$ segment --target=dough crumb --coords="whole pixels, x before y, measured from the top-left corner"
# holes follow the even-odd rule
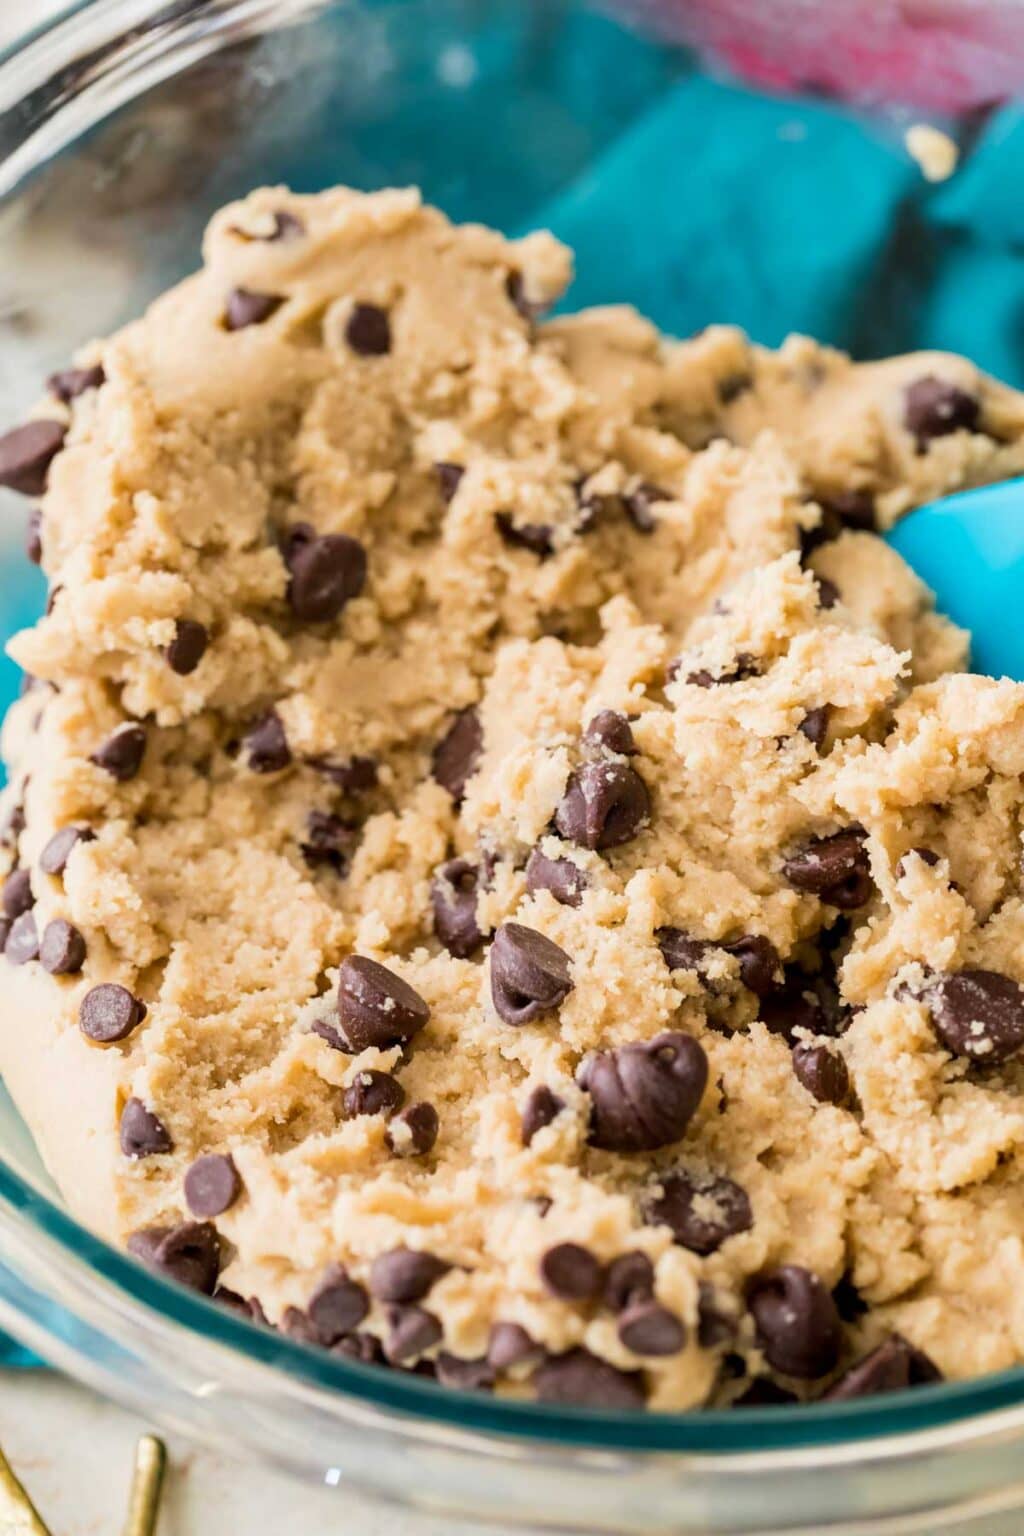
[[[945,132],[928,123],[915,123],[908,128],[904,136],[904,142],[908,152],[917,163],[926,179],[931,182],[941,182],[951,177],[955,171],[959,160],[959,148],[953,139]]]

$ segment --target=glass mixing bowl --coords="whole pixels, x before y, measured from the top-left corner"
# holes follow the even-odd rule
[[[261,182],[288,180],[302,191],[344,180],[363,187],[416,181],[456,218],[478,217],[517,231],[549,205],[578,210],[592,193],[595,169],[635,127],[642,140],[652,100],[696,76],[689,56],[623,30],[615,18],[557,0],[389,0],[360,4],[306,0],[90,0],[0,58],[0,416],[12,422],[79,343],[118,324],[196,262],[202,224],[217,205]],[[635,1533],[1018,1532],[1024,1500],[1024,1371],[841,1405],[634,1418],[451,1393],[410,1375],[361,1367],[258,1329],[153,1276],[82,1228],[60,1203],[10,1102],[0,1102],[0,1324],[54,1365],[194,1439],[257,1455],[342,1490],[352,1486],[410,1504],[554,1530]],[[800,323],[808,286],[821,278],[812,249],[796,282],[759,288],[764,340]],[[20,535],[4,507],[0,545],[3,623],[9,631],[41,600],[35,573],[3,562]],[[656,275],[661,252],[646,250],[640,194],[618,210],[619,253],[634,238],[633,285]],[[796,104],[769,104],[778,155],[807,144],[807,117]],[[712,320],[715,294],[686,289],[671,319]],[[755,284],[770,239],[745,252]],[[852,119],[842,132],[869,138],[877,129]],[[645,300],[643,291],[584,294]],[[778,207],[779,239],[794,207]],[[716,209],[693,202],[708,222]]]

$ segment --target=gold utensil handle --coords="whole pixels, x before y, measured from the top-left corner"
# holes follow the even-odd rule
[[[0,1536],[50,1536],[50,1532],[42,1520],[25,1490],[13,1471],[1,1449],[0,1451]]]
[[[124,1536],[153,1536],[156,1527],[166,1463],[166,1450],[162,1441],[150,1434],[140,1438],[136,1450],[135,1463]],[[33,1528],[26,1528],[26,1536],[30,1530],[33,1536],[38,1536]],[[1,1527],[0,1536],[8,1536]],[[21,1536],[21,1531],[17,1530],[16,1536]]]

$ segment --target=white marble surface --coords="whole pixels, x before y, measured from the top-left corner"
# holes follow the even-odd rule
[[[0,1444],[54,1536],[113,1536],[123,1525],[136,1438],[152,1426],[72,1384],[47,1373],[0,1373]],[[247,1462],[239,1462],[169,1439],[169,1464],[158,1536],[328,1536],[344,1531],[347,1536],[471,1536],[475,1528],[447,1519],[413,1517],[354,1497],[342,1488],[330,1490],[307,1486]],[[488,1525],[488,1536],[513,1536],[509,1531]]]

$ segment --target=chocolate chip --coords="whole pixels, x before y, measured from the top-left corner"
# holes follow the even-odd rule
[[[554,549],[553,536],[554,530],[550,525],[531,523],[516,524],[511,513],[503,511],[495,514],[495,524],[504,543],[512,547],[519,547],[527,549],[543,560],[551,555]]]
[[[495,1370],[486,1357],[471,1359],[461,1358],[443,1350],[438,1353],[436,1363],[438,1380],[447,1388],[467,1391],[492,1390],[495,1379]]]
[[[377,761],[374,757],[357,755],[342,761],[335,761],[327,757],[311,757],[306,760],[309,766],[347,794],[358,794],[375,788],[379,779],[379,770]]]
[[[843,526],[855,531],[876,532],[878,528],[876,510],[874,497],[870,491],[863,489],[850,489],[819,498],[823,508],[827,507]]]
[[[833,1295],[840,1317],[844,1322],[851,1323],[866,1315],[870,1309],[868,1303],[864,1300],[850,1275],[847,1271],[833,1289]]]
[[[584,747],[626,756],[634,755],[637,751],[629,719],[620,711],[607,709],[599,711],[590,721],[583,734],[582,740]]]
[[[254,1296],[243,1298],[226,1287],[219,1286],[211,1299],[226,1306],[230,1310],[238,1310],[251,1321],[265,1328],[272,1327],[259,1299]]]
[[[202,623],[187,618],[176,620],[175,634],[165,651],[166,660],[172,671],[179,675],[185,676],[195,671],[207,650],[209,639],[208,631]]]
[[[5,916],[12,920],[30,910],[34,902],[31,886],[31,879],[29,869],[19,868],[12,871],[4,881],[2,889],[2,908]]]
[[[679,1317],[665,1306],[653,1300],[644,1300],[632,1304],[620,1315],[617,1327],[618,1337],[623,1345],[637,1355],[653,1357],[663,1357],[680,1353],[686,1347],[687,1329]]]
[[[243,741],[247,764],[251,771],[258,774],[278,773],[288,767],[292,760],[292,755],[281,719],[275,711],[271,710],[255,723],[246,734]]]
[[[143,1021],[147,1011],[145,1005],[123,986],[112,983],[104,983],[90,989],[83,998],[79,1010],[79,1025],[83,1034],[96,1043],[106,1045],[123,1040]]]
[[[306,838],[300,845],[300,850],[307,865],[312,868],[328,866],[340,875],[345,871],[358,838],[358,827],[351,822],[330,813],[314,809],[307,816]]]
[[[623,507],[622,499],[616,494],[604,494],[588,488],[589,475],[576,477],[573,486],[578,512],[575,527],[577,533],[584,534],[588,533]]]
[[[726,1176],[714,1174],[699,1176],[678,1172],[661,1177],[661,1193],[644,1204],[643,1217],[647,1224],[668,1226],[677,1244],[704,1257],[716,1252],[728,1238],[752,1229],[753,1215],[749,1199],[744,1189]]]
[[[292,562],[297,551],[304,546],[316,540],[317,534],[314,526],[305,520],[284,525],[278,532],[277,541],[279,552],[286,567],[290,570]]]
[[[508,298],[523,319],[531,323],[544,314],[549,307],[547,301],[536,301],[528,298],[525,289],[525,282],[523,274],[514,268],[507,274],[505,286]]]
[[[346,1117],[353,1118],[369,1115],[382,1115],[386,1117],[397,1112],[405,1102],[405,1091],[395,1077],[388,1073],[372,1069],[359,1072],[345,1090],[343,1097],[343,1107]]]
[[[163,1241],[173,1229],[165,1226],[154,1226],[145,1228],[137,1229],[128,1236],[126,1244],[127,1250],[145,1263],[150,1264],[154,1255]]]
[[[256,1297],[246,1298],[226,1286],[219,1284],[211,1299],[226,1310],[234,1313],[249,1321],[265,1326],[270,1326],[261,1305]]]
[[[535,848],[531,853],[525,869],[526,889],[531,895],[540,890],[548,890],[558,903],[571,907],[579,907],[588,884],[587,874],[568,858],[552,859]]]
[[[543,1358],[544,1351],[521,1325],[510,1322],[495,1322],[490,1330],[487,1360],[494,1370],[500,1372],[525,1363]]]
[[[765,936],[749,934],[721,946],[739,961],[740,978],[743,984],[759,998],[765,997],[777,986],[782,973],[780,956],[774,945]]]
[[[11,922],[4,944],[4,956],[13,965],[22,965],[36,959],[39,953],[39,936],[34,914],[31,910],[22,914]]]
[[[568,954],[548,938],[535,930],[515,922],[506,922],[497,929],[490,951],[490,980],[492,1000],[499,1017],[508,1024],[521,1026],[559,1007],[573,987]]]
[[[680,1139],[701,1102],[709,1069],[705,1052],[697,1041],[681,1033],[662,1033],[649,1042],[629,1044],[585,1058],[576,1076],[580,1085],[591,1097],[589,1141],[604,1150],[627,1152],[653,1150]]]
[[[285,544],[285,558],[290,574],[287,596],[292,612],[303,623],[327,623],[337,618],[347,604],[364,590],[367,574],[367,558],[364,547],[355,539],[343,533],[316,537],[294,538]]]
[[[712,942],[696,938],[681,928],[670,926],[662,926],[655,931],[655,940],[670,971],[694,971],[700,975],[709,956],[716,947]]]
[[[721,1309],[718,1296],[713,1286],[709,1282],[701,1280],[698,1286],[698,1342],[702,1348],[710,1350],[729,1342],[735,1335],[735,1323],[734,1318]]]
[[[341,1264],[333,1263],[326,1269],[308,1304],[308,1315],[322,1344],[330,1346],[357,1328],[369,1313],[369,1299],[365,1288],[350,1277],[346,1269]]]
[[[904,426],[915,439],[918,453],[924,452],[930,440],[961,430],[973,432],[979,429],[980,405],[978,398],[951,383],[930,375],[915,381],[907,387],[904,397]]]
[[[271,243],[299,238],[306,234],[306,227],[297,217],[284,210],[273,212],[271,229],[268,233],[254,233],[237,226],[231,227],[231,233],[247,242]]]
[[[1024,1045],[1024,987],[1007,975],[984,969],[969,969],[946,974],[929,983],[923,995],[934,1031],[942,1044],[953,1054],[984,1064],[998,1064],[1015,1055]]]
[[[820,520],[816,525],[810,528],[801,528],[799,532],[801,562],[805,567],[809,557],[822,546],[838,539],[843,531],[843,523],[841,517],[830,502],[819,498]]]
[[[443,1336],[442,1325],[435,1315],[425,1309],[412,1305],[391,1307],[388,1311],[389,1331],[385,1345],[385,1353],[389,1361],[398,1364],[416,1358],[437,1343]]]
[[[804,716],[798,728],[801,734],[819,750],[827,737],[831,706],[826,704],[808,711]]]
[[[209,1295],[214,1292],[220,1266],[220,1241],[215,1227],[211,1223],[186,1222],[174,1227],[158,1227],[141,1229],[130,1236],[127,1243],[128,1250],[148,1266],[180,1284]]]
[[[450,727],[434,748],[432,758],[432,773],[435,781],[447,790],[457,804],[462,802],[468,782],[477,770],[483,746],[483,731],[476,708],[467,708],[457,713]]]
[[[240,287],[235,289],[229,294],[224,316],[224,324],[227,331],[232,332],[263,323],[272,316],[284,302],[284,298],[279,295],[248,290]]]
[[[0,820],[0,846],[14,848],[21,834],[25,830],[26,822],[23,803],[9,803],[8,807]],[[26,785],[22,785],[22,794]]]
[[[286,1337],[298,1343],[320,1348],[322,1342],[315,1326],[305,1312],[295,1306],[288,1306],[283,1312],[278,1324],[278,1330]]]
[[[782,1035],[791,1046],[795,1044],[798,1029],[810,1034],[837,1037],[845,1032],[850,1016],[850,1008],[841,1000],[833,971],[829,968],[814,976],[807,975],[798,966],[786,966],[781,986],[762,998],[758,1016],[771,1032]]]
[[[824,1401],[843,1401],[940,1382],[944,1377],[930,1358],[897,1333],[893,1333],[872,1351],[846,1371],[823,1396]]]
[[[647,482],[642,482],[631,491],[623,495],[622,500],[627,516],[635,529],[642,534],[652,534],[658,525],[652,509],[657,503],[674,500],[673,494]]]
[[[731,404],[741,395],[753,389],[753,378],[748,372],[735,372],[722,377],[717,384],[717,393],[719,401],[723,405]]]
[[[87,827],[69,825],[59,829],[46,843],[39,857],[39,866],[42,871],[53,876],[59,876],[64,873],[70,854],[77,845],[95,840],[95,833]]]
[[[39,959],[44,970],[53,975],[74,974],[81,970],[86,956],[86,944],[83,936],[76,926],[63,919],[55,919],[48,923],[43,932],[39,948]]]
[[[565,1107],[564,1101],[545,1085],[539,1085],[531,1091],[524,1105],[521,1120],[521,1138],[523,1145],[528,1147],[537,1133],[551,1123]]]
[[[898,880],[904,878],[912,866],[908,861],[911,855],[916,855],[927,867],[936,867],[940,861],[939,854],[926,847],[913,847],[901,857],[895,866],[895,874]]]
[[[348,345],[357,355],[366,357],[386,355],[390,352],[392,343],[390,321],[387,310],[368,303],[355,303],[352,308],[345,327],[345,338]]]
[[[620,846],[633,839],[650,822],[651,806],[647,786],[635,769],[614,759],[585,763],[571,775],[564,794],[555,811],[555,826],[566,840],[596,851],[601,851]]]
[[[136,723],[126,722],[116,728],[90,757],[90,761],[120,782],[126,782],[136,777],[141,768],[146,748],[147,739],[144,727]]]
[[[842,1105],[849,1098],[850,1082],[846,1062],[842,1056],[827,1047],[799,1042],[792,1049],[792,1062],[794,1073],[800,1083],[818,1102]]]
[[[45,492],[50,464],[63,446],[67,429],[61,423],[51,420],[40,419],[31,421],[0,436],[0,485],[27,496],[38,496]]]
[[[687,684],[705,689],[728,685],[760,676],[760,666],[756,659],[746,653],[741,653],[719,673],[713,673],[706,669],[699,669],[688,674],[685,680]]]
[[[584,1301],[593,1299],[600,1292],[603,1275],[602,1265],[587,1248],[577,1243],[565,1242],[550,1247],[542,1256],[539,1267],[542,1283],[553,1296],[563,1300]]]
[[[323,1040],[332,1048],[345,1054],[353,1054],[334,1023],[327,1019],[317,1019],[311,1025],[311,1033]]]
[[[28,515],[25,527],[24,547],[26,556],[30,562],[36,565],[41,565],[43,557],[42,528],[43,520],[41,507],[34,507]]]
[[[796,1394],[784,1388],[769,1378],[760,1377],[754,1379],[742,1394],[736,1398],[732,1404],[733,1408],[757,1408],[794,1405],[800,1402]]]
[[[337,1007],[339,1026],[349,1050],[354,1054],[372,1047],[384,1050],[411,1040],[428,1022],[431,1011],[423,998],[402,978],[378,962],[360,955],[349,955],[341,965],[338,984]]]
[[[378,1256],[371,1265],[369,1280],[370,1293],[379,1301],[407,1303],[421,1300],[451,1266],[433,1254],[404,1247],[398,1247]]]
[[[125,1104],[120,1118],[119,1139],[121,1152],[130,1159],[139,1159],[158,1154],[169,1153],[173,1148],[172,1138],[163,1122],[138,1097],[130,1097]]]
[[[439,867],[432,882],[430,894],[435,934],[442,945],[453,957],[465,959],[474,954],[484,942],[484,936],[477,924],[476,914],[481,872],[478,866],[463,858],[455,858]]]
[[[450,504],[457,492],[465,472],[464,466],[455,463],[442,461],[434,464],[434,468],[442,498],[446,505]]]
[[[339,1340],[332,1347],[333,1354],[368,1365],[384,1363],[384,1354],[379,1340],[373,1335],[363,1331],[357,1331]]]
[[[386,1133],[386,1140],[391,1150],[400,1155],[426,1156],[433,1148],[439,1135],[439,1116],[433,1104],[423,1101],[413,1104],[396,1114],[390,1124]]]
[[[602,1294],[603,1304],[610,1310],[618,1314],[631,1305],[652,1299],[654,1292],[655,1277],[653,1264],[646,1254],[640,1251],[632,1251],[621,1255],[612,1261],[605,1270]]]
[[[87,391],[101,387],[105,381],[105,373],[102,365],[98,364],[83,368],[74,368],[54,373],[47,380],[47,390],[63,403],[68,404]]]
[[[531,1383],[539,1401],[558,1404],[572,1404],[616,1410],[641,1408],[646,1404],[642,1373],[620,1371],[581,1346],[562,1354],[550,1357],[534,1372]]]
[[[798,890],[816,895],[824,902],[844,910],[852,910],[865,904],[873,892],[869,858],[860,831],[848,829],[826,837],[815,839],[796,850],[783,864],[783,873],[789,884]]]
[[[758,1341],[769,1364],[783,1375],[811,1379],[825,1375],[834,1368],[838,1360],[842,1336],[841,1322],[832,1296],[818,1276],[802,1266],[787,1264],[752,1278],[747,1287],[747,1304],[756,1325]]]
[[[840,592],[836,584],[827,577],[815,575],[819,607],[823,610],[831,610],[840,599]]]
[[[220,1215],[234,1204],[242,1192],[242,1182],[231,1154],[210,1153],[201,1155],[191,1164],[184,1177],[183,1188],[186,1204],[195,1217],[212,1218]]]

